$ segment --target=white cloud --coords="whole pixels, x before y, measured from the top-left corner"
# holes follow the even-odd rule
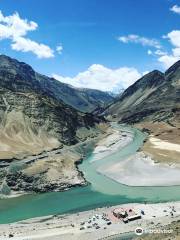
[[[162,56],[167,54],[167,52],[162,50],[158,49],[154,51],[153,51],[149,49],[147,52],[148,55],[158,56]]]
[[[56,47],[56,52],[57,50],[58,54],[62,54],[62,52],[63,48],[61,44]]]
[[[132,84],[142,76],[137,70],[137,69],[133,68],[123,67],[115,69],[111,69],[99,64],[92,64],[86,71],[78,73],[75,77],[64,77],[60,75],[56,74],[51,75],[56,79],[62,82],[70,84],[76,87],[86,88],[97,89],[104,91],[116,91],[123,88],[126,88]]]
[[[19,13],[15,13],[12,15],[8,16],[4,16],[0,10],[0,40],[6,39],[10,39],[12,42],[11,46],[13,50],[27,52],[31,52],[35,54],[39,58],[49,58],[54,56],[54,51],[48,46],[44,44],[33,41],[25,37],[29,31],[34,31],[38,28],[38,24],[32,21],[27,21],[29,20],[20,18]]]
[[[118,37],[118,40],[124,43],[136,43],[140,44],[144,46],[149,46],[154,47],[158,49],[162,47],[161,46],[158,40],[154,39],[151,39],[144,37],[139,36],[139,35],[130,34],[126,36],[122,36]]]
[[[32,21],[29,22],[25,19],[21,19],[18,13],[13,13],[15,14],[6,17],[3,15],[1,11],[0,12],[0,39],[9,38],[13,37],[12,38],[26,35],[28,31],[32,31],[36,30],[38,26],[37,23],[36,23]]]
[[[172,50],[173,54],[175,57],[179,57],[180,55],[180,48],[175,48],[173,49]]]
[[[176,5],[175,5],[171,7],[170,10],[175,13],[180,14],[180,6]]]
[[[170,67],[172,65],[177,61],[179,60],[179,58],[172,55],[165,55],[160,57],[159,56],[158,61],[161,62],[166,69]]]
[[[171,32],[167,34],[166,38],[168,38],[173,46],[178,47],[180,47],[180,30],[175,30],[171,31]]]
[[[168,53],[159,49],[157,49],[154,53],[157,55],[162,56],[167,54]]]
[[[42,44],[40,44],[27,38],[21,37],[19,37],[15,39],[15,40],[11,45],[12,49],[17,51],[28,52],[33,52],[39,58],[49,58],[54,56],[53,51],[49,46]]]
[[[149,49],[147,52],[148,55],[152,55],[154,53]]]
[[[167,68],[169,67],[177,61],[180,60],[180,30],[174,30],[172,31],[165,36],[162,37],[168,39],[173,46],[172,51],[171,55],[166,53],[162,54],[162,56],[158,58],[158,61],[162,63],[165,68]]]

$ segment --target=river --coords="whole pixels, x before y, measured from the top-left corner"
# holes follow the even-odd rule
[[[84,173],[85,177],[90,184],[85,187],[77,187],[68,191],[62,192],[55,192],[39,194],[32,194],[20,196],[15,198],[3,199],[0,200],[0,223],[8,223],[30,218],[41,216],[74,212],[92,209],[98,207],[114,205],[123,203],[136,202],[160,202],[180,200],[180,186],[164,187],[133,187],[122,185],[96,172],[96,168],[101,164],[104,164],[116,161],[123,161],[123,158],[133,154],[142,146],[145,135],[140,131],[134,128],[121,126],[118,126],[119,129],[130,131],[134,134],[134,140],[128,145],[122,149],[115,152],[101,160],[92,163],[94,155],[92,154],[87,158],[83,162],[78,168]]]

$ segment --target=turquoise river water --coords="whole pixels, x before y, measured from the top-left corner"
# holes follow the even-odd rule
[[[114,127],[118,127],[125,130],[133,132],[134,136],[134,140],[128,145],[122,149],[117,151],[109,156],[107,156],[100,160],[90,163],[94,156],[92,153],[88,158],[87,157],[79,167],[80,170],[84,172],[85,177],[90,184],[85,187],[77,187],[65,192],[55,192],[40,194],[34,194],[24,195],[19,197],[0,200],[0,223],[9,223],[29,218],[54,214],[58,214],[74,212],[93,209],[93,208],[113,205],[131,202],[158,202],[175,201],[180,200],[180,186],[164,187],[131,187],[120,184],[96,172],[97,167],[101,165],[117,161],[122,161],[126,157],[133,154],[142,146],[145,135],[140,131],[134,128],[114,125]]]

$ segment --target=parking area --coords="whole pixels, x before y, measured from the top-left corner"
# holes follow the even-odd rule
[[[112,222],[108,216],[109,215],[104,213],[102,214],[96,214],[91,217],[86,221],[80,223],[80,230],[83,230],[89,228],[89,229],[93,228],[97,229],[102,228],[106,229],[107,227],[108,226],[112,224]]]

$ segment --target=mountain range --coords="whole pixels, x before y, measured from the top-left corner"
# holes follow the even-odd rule
[[[157,70],[155,70],[147,74],[137,81],[132,85],[126,89],[117,101],[109,107],[107,108],[106,113],[108,115],[113,116],[123,123],[131,123],[148,122],[146,121],[155,122],[159,122],[163,121],[168,122],[178,121],[180,114],[180,60],[172,66],[164,73]]]
[[[50,78],[37,73],[28,65],[6,56],[0,55],[0,160],[0,165],[1,169],[0,178],[1,192],[16,191],[46,191],[56,189],[62,190],[70,186],[86,183],[83,178],[76,169],[76,162],[80,161],[84,153],[83,149],[101,133],[100,124],[106,121],[101,117],[95,116],[91,113],[82,112],[82,108],[85,112],[88,105],[89,111],[113,98],[109,95],[100,91],[85,89],[76,89],[67,85]],[[74,150],[77,145],[78,150]]]
[[[142,148],[143,151],[157,162],[160,162],[170,164],[179,163],[179,152],[166,149],[166,148],[161,149],[155,148],[153,142],[154,140],[162,144],[180,144],[180,61],[178,61],[164,73],[157,70],[155,70],[147,74],[126,89],[116,102],[106,109],[104,113],[108,119],[118,121],[119,123],[132,124],[146,132],[150,135],[146,140]]]
[[[32,148],[31,151],[35,150],[36,148],[41,149],[44,147],[51,148],[57,147],[61,144],[70,145],[78,142],[78,138],[76,132],[78,128],[85,127],[93,127],[96,121],[99,120],[90,113],[84,113],[80,111],[81,107],[77,110],[65,102],[73,96],[73,91],[76,95],[73,102],[76,106],[80,104],[80,98],[78,94],[86,90],[76,90],[57,81],[41,75],[37,73],[28,65],[17,61],[8,57],[0,55],[0,104],[0,121],[1,127],[0,129],[1,141],[8,142],[8,153],[13,155],[10,146],[14,149],[17,147],[23,149],[24,153],[28,151],[28,148]],[[97,91],[93,96],[93,90],[87,90],[87,95],[91,95],[94,102],[97,94]],[[86,102],[90,103],[88,97]],[[84,105],[86,104],[84,100]],[[1,150],[1,155],[3,154]]]
[[[0,55],[0,166],[1,170],[0,175],[0,193],[7,193],[24,191],[42,192],[64,190],[74,186],[86,184],[86,181],[78,170],[76,166],[90,150],[92,150],[98,139],[106,132],[109,127],[107,120],[116,121],[120,123],[133,124],[147,132],[153,134],[162,140],[178,143],[180,134],[180,61],[177,62],[164,73],[157,70],[152,71],[141,78],[128,88],[116,98],[112,97],[111,94],[91,89],[78,89],[56,80],[40,74],[34,71],[31,66],[11,58],[4,55]],[[143,150],[149,154],[153,154],[158,160],[165,156],[169,157],[171,153],[164,153],[155,152],[154,147],[147,141],[144,146]],[[174,161],[180,158],[173,153]]]

